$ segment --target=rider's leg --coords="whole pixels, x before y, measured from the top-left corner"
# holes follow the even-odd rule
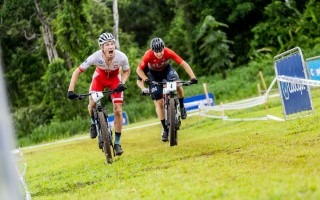
[[[184,91],[182,86],[178,86],[177,88],[177,92],[179,100],[180,107],[184,107],[184,102],[183,104],[184,96]]]
[[[88,111],[91,118],[93,119],[93,110],[95,106],[95,102],[93,100],[91,96],[89,96],[89,98]]]
[[[88,112],[89,112],[90,117],[91,121],[90,130],[90,136],[92,139],[96,138],[97,134],[96,129],[96,127],[94,123],[94,117],[93,110],[95,106],[95,102],[93,100],[91,96],[89,96]]]
[[[165,116],[164,103],[164,99],[162,98],[163,99],[155,100],[154,99],[154,103],[155,105],[158,118],[159,118],[162,125],[161,139],[163,142],[167,142],[168,140],[168,129],[165,123]]]
[[[177,88],[177,92],[179,100],[180,109],[181,117],[182,119],[186,119],[187,115],[186,110],[184,106],[184,91],[182,86],[178,86]]]
[[[123,122],[122,109],[122,100],[114,102],[113,103],[114,119],[115,135],[114,146],[115,152],[117,156],[120,156],[123,152],[122,148],[120,144],[121,134]],[[116,96],[121,93],[116,93],[112,94],[115,95],[112,97],[116,97]],[[123,93],[124,92],[122,92],[121,97]]]
[[[122,110],[122,103],[114,103],[114,119],[115,135],[115,142],[113,143],[117,144],[121,144],[120,143],[121,134],[123,121]]]
[[[167,127],[165,125],[165,118],[164,103],[164,99],[162,98],[163,99],[155,100],[154,101],[155,107],[157,115],[161,123],[164,130],[167,131]]]

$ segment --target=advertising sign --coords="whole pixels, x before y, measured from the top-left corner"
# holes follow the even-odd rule
[[[123,125],[129,125],[129,119],[127,114],[124,110],[122,113],[123,121]],[[108,117],[109,124],[113,127],[114,127],[114,114],[109,114]]]
[[[282,100],[284,111],[284,116],[302,111],[313,110],[312,105],[310,91],[309,87],[306,85],[295,83],[278,81],[279,90]],[[274,59],[274,65],[277,77],[280,76],[284,76],[291,77],[307,79],[306,68],[304,64],[303,57],[302,53],[299,47],[295,48],[278,55]]]
[[[320,80],[320,56],[315,57],[306,59],[306,61],[310,77],[311,80]]]
[[[185,97],[184,99],[184,103],[186,110],[187,111],[191,111],[200,109],[199,108],[199,104],[205,105],[209,104],[208,103],[209,100],[209,103],[212,107],[214,104],[214,97],[213,93],[208,93],[208,95],[209,99],[207,99],[206,95],[204,94],[197,95],[189,97]]]

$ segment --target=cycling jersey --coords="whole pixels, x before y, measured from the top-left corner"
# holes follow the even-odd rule
[[[153,51],[150,49],[145,53],[138,67],[142,70],[146,67],[146,63],[147,63],[150,70],[159,71],[160,71],[164,70],[166,65],[168,64],[168,60],[173,59],[176,63],[180,65],[183,61],[183,59],[172,50],[166,47],[165,46],[163,57],[160,59],[159,59],[155,56]]]
[[[84,62],[79,66],[79,70],[82,72],[86,70],[91,66],[96,66],[96,71],[104,73],[108,76],[117,76],[119,72],[120,66],[125,71],[129,70],[130,67],[129,64],[127,56],[122,52],[118,50],[115,50],[115,56],[111,64],[109,65],[106,64],[104,59],[102,55],[102,50],[98,50],[87,58],[85,62]]]
[[[82,72],[86,70],[91,66],[95,66],[96,68],[94,73],[92,77],[92,81],[90,87],[90,92],[95,91],[103,91],[106,87],[112,90],[116,88],[119,84],[121,80],[120,67],[124,71],[130,70],[130,68],[127,56],[122,52],[118,50],[115,50],[115,56],[112,61],[111,65],[106,64],[105,60],[102,55],[102,50],[98,50],[87,58],[86,61],[81,64],[78,69]],[[115,103],[123,103],[123,92],[119,93],[115,93],[111,94],[112,100]]]

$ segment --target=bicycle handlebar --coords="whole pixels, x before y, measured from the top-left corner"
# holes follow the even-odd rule
[[[94,93],[98,93],[96,92],[88,92],[90,93],[80,94],[79,93],[79,97],[84,97],[89,96]],[[107,91],[100,91],[104,94],[111,94],[116,92],[113,90],[109,90]]]
[[[196,83],[192,83],[189,79],[189,81],[151,81],[151,84],[149,85],[158,85],[162,86],[165,92],[163,93],[172,92],[174,90],[176,90],[176,85],[175,87],[174,85],[175,89],[167,90],[166,89],[165,85],[167,85],[174,82],[177,83],[181,83],[182,86],[189,86],[193,84],[194,84]],[[150,91],[146,92],[142,91],[142,93],[140,94],[145,95],[151,95]],[[169,87],[171,87],[170,85]]]
[[[152,84],[155,85],[162,85],[162,86],[167,84],[168,82],[172,82],[181,83],[183,87],[184,86],[188,86],[192,84],[195,84],[190,81],[166,81],[160,82],[156,81],[152,81]]]

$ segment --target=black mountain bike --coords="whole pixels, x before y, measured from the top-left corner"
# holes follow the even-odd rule
[[[177,84],[181,84],[183,86],[188,86],[192,84],[191,81],[180,81],[172,82],[170,81],[166,82],[162,82],[152,81],[152,84],[156,85],[160,85],[163,86],[163,92],[165,104],[164,103],[165,109],[165,123],[168,129],[169,139],[170,146],[173,146],[178,145],[178,132],[176,132],[180,129],[181,123],[179,107],[179,100],[177,94]]]
[[[113,142],[111,126],[108,121],[108,114],[107,110],[102,104],[100,100],[104,97],[104,93],[109,95],[115,91],[111,90],[108,90],[110,91],[94,92],[90,93],[82,94],[79,95],[79,99],[83,99],[86,95],[87,96],[91,95],[96,104],[95,108],[93,109],[94,115],[94,120],[96,127],[98,142],[99,149],[102,149],[102,151],[105,155],[107,164],[111,164],[115,155],[115,152]]]

